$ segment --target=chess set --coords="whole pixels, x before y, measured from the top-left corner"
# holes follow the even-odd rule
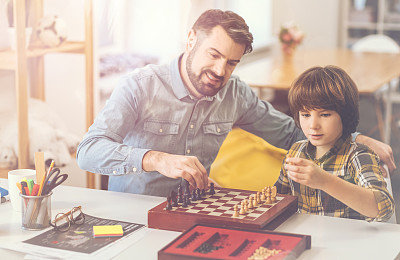
[[[273,187],[267,187],[261,192],[257,192],[245,190],[225,188],[215,188],[211,186],[208,192],[196,190],[190,193],[188,186],[183,189],[179,187],[178,192],[172,191],[166,201],[149,210],[148,215],[148,226],[151,228],[175,231],[184,231],[196,224],[208,224],[220,226],[250,229],[267,229],[272,230],[282,223],[290,216],[297,211],[297,197],[288,195],[277,194]]]
[[[235,228],[226,228],[199,224],[194,226],[182,234],[158,252],[158,260],[201,259],[229,259],[233,260],[246,259],[254,260],[257,259],[292,259],[296,258],[304,251],[311,248],[311,236],[263,230],[246,230]]]

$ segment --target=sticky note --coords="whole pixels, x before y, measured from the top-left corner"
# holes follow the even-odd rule
[[[123,230],[121,225],[105,225],[101,226],[93,226],[93,236],[96,237],[116,237],[123,236]]]

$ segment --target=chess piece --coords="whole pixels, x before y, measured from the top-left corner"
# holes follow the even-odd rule
[[[239,217],[238,206],[239,205],[234,205],[234,210],[233,217]]]
[[[171,210],[172,208],[171,200],[171,196],[167,196],[167,202],[165,210],[166,209],[167,210]]]
[[[214,195],[215,193],[214,184],[212,181],[210,184],[210,188],[209,193],[210,195]]]
[[[182,205],[180,205],[184,208],[188,207],[187,200],[185,196],[183,199]]]
[[[257,196],[256,194],[255,197],[251,197],[253,198],[253,205],[254,207],[258,207],[259,206]]]
[[[265,192],[265,188],[263,188],[261,194],[261,200],[264,201],[266,200]]]
[[[170,194],[172,201],[172,206],[175,207],[179,206],[177,199],[177,194],[173,189],[171,192],[171,196]]]
[[[197,197],[196,190],[193,190],[192,195],[192,201],[197,201]]]
[[[243,215],[244,214],[246,213],[245,208],[244,201],[242,201],[241,204],[241,206],[239,214]]]
[[[250,196],[249,199],[248,208],[251,209],[254,207],[253,202],[253,197]]]
[[[183,203],[183,192],[181,184],[179,184],[178,189],[178,203]]]
[[[186,200],[186,204],[189,205],[191,205],[191,197],[190,193],[185,195],[184,196],[184,200]]]
[[[271,197],[269,194],[266,198],[266,202],[264,203],[268,204],[272,204]]]
[[[199,200],[203,199],[201,194],[201,190],[198,188],[196,189],[197,193],[197,199]]]
[[[244,208],[246,214],[248,211],[248,202],[246,198],[244,201]]]
[[[205,189],[202,189],[201,194],[204,199],[206,197],[206,193]]]

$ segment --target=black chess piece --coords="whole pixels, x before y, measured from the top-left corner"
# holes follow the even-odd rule
[[[167,198],[167,202],[165,210],[166,209],[167,210],[171,210],[172,209],[171,198],[169,195]]]
[[[196,190],[197,194],[197,198],[198,200],[202,199],[201,191],[198,187]]]
[[[193,190],[192,195],[192,201],[197,201],[197,197],[196,190]]]
[[[178,189],[178,196],[177,194],[178,198],[178,201],[176,202],[181,203],[183,202],[183,192],[181,184],[179,184]]]
[[[215,193],[214,184],[212,181],[210,184],[210,188],[209,193],[210,195],[214,195]]]
[[[186,195],[183,199],[182,205],[180,205],[184,208],[188,207],[187,199]]]
[[[206,197],[206,193],[205,189],[202,189],[201,194],[203,198]]]
[[[178,207],[179,205],[177,199],[177,194],[173,189],[171,192],[172,206],[174,207]]]

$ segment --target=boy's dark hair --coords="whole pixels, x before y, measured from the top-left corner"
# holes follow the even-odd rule
[[[321,109],[334,110],[340,115],[343,126],[343,136],[346,136],[356,131],[359,122],[358,91],[357,86],[347,73],[341,68],[334,66],[327,66],[323,68],[318,66],[309,69],[302,73],[292,84],[289,94],[289,105],[296,124],[300,128],[299,117],[299,111],[307,110]]]
[[[212,9],[206,11],[202,14],[200,16],[194,24],[192,28],[195,32],[204,32],[207,36],[215,26],[221,26],[227,33],[232,39],[236,43],[245,45],[244,54],[252,52],[252,47],[253,37],[249,30],[248,26],[243,18],[237,14],[231,11],[224,11],[217,9]]]

